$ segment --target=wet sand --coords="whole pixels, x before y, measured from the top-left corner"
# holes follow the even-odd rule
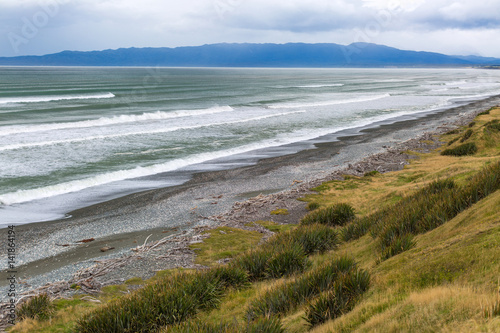
[[[291,191],[353,164],[370,155],[384,152],[407,140],[418,137],[427,132],[442,133],[455,127],[454,123],[469,119],[474,115],[500,103],[500,95],[459,107],[402,117],[396,121],[380,123],[375,126],[344,131],[340,135],[325,137],[313,144],[315,148],[284,156],[260,160],[257,164],[230,170],[198,173],[188,182],[179,186],[138,193],[81,209],[70,213],[71,218],[61,220],[16,226],[17,242],[17,270],[24,284],[20,284],[20,291],[31,289],[49,282],[68,280],[78,270],[94,265],[96,260],[115,258],[131,253],[130,249],[142,245],[149,235],[149,242],[180,233],[190,234],[196,226],[215,226],[220,222],[213,216],[221,216],[232,208],[234,204],[261,194],[268,194]],[[6,242],[0,242],[0,267],[5,268],[6,261]],[[301,205],[296,204],[293,218],[299,219],[305,211]],[[141,275],[141,267],[127,273],[123,278]],[[0,285],[2,289],[6,286],[5,271],[0,275]],[[246,217],[250,219],[269,215],[268,211]],[[99,249],[108,245],[116,249],[103,253]],[[164,265],[155,264],[155,269],[168,268],[170,264],[166,261]],[[76,242],[94,237],[94,242],[82,243]],[[146,277],[155,271],[151,269],[142,276]],[[255,159],[259,156],[257,151],[253,156],[247,156]]]

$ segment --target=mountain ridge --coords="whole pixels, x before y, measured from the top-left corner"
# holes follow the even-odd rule
[[[403,50],[383,45],[367,43],[355,43],[348,45],[342,45],[331,43],[318,43],[314,44],[300,43],[275,44],[269,43],[258,44],[253,43],[220,43],[197,46],[184,46],[172,48],[165,47],[123,48],[98,51],[64,51],[57,53],[39,56],[0,57],[0,65],[9,66],[160,66],[183,67],[286,67],[292,68],[303,67],[451,67],[459,67],[496,65],[500,64],[500,59],[488,57],[470,56],[454,56],[431,52]]]

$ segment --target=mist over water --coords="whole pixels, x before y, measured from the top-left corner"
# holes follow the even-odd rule
[[[66,211],[136,191],[179,184],[186,180],[175,173],[188,169],[202,170],[214,167],[202,163],[252,151],[304,141],[344,129],[368,125],[377,121],[449,106],[459,101],[471,101],[498,94],[500,86],[500,72],[468,69],[280,69],[134,68],[0,68],[0,222],[5,223],[23,223],[59,218]]]

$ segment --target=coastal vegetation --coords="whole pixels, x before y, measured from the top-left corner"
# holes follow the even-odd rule
[[[417,157],[401,171],[387,173],[369,172],[362,177],[346,176],[341,180],[326,182],[304,198],[310,211],[303,217],[297,217],[298,225],[283,225],[268,221],[251,222],[276,233],[266,241],[260,242],[262,235],[255,231],[223,227],[208,231],[210,237],[192,246],[197,255],[197,262],[210,268],[203,270],[171,270],[163,272],[149,281],[131,281],[124,285],[104,288],[102,293],[91,302],[83,295],[53,302],[47,318],[29,318],[12,327],[11,332],[196,332],[426,332],[441,331],[464,332],[500,332],[500,300],[499,296],[500,242],[500,108],[493,108],[479,115],[471,127],[465,126],[435,138],[444,143],[452,143],[429,153],[407,152]],[[447,149],[466,150],[466,154],[443,154]],[[131,292],[128,288],[133,283],[143,287]],[[231,259],[227,265],[218,264],[219,259]],[[474,152],[460,147],[474,144]]]

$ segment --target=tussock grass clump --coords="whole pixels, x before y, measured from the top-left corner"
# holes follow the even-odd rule
[[[341,233],[342,240],[345,242],[358,239],[365,235],[370,229],[372,225],[372,218],[362,218],[356,220],[349,224],[348,224],[342,228]]]
[[[384,249],[381,258],[384,260],[413,248],[417,244],[414,240],[414,236],[411,234],[406,234],[404,235],[395,235],[391,240],[390,244],[384,247]]]
[[[489,307],[484,309],[484,317],[487,318],[491,318],[495,317],[500,316],[500,299],[498,299],[494,304]]]
[[[496,108],[494,107],[493,107],[488,110],[482,112],[478,114],[478,116],[485,115],[489,115],[492,110]]]
[[[259,317],[282,316],[301,305],[309,301],[324,291],[331,289],[339,278],[352,272],[357,270],[355,261],[347,257],[341,257],[304,275],[292,282],[285,283],[268,291],[251,303],[247,311],[247,318],[252,320]]]
[[[446,178],[448,179],[439,180],[432,182],[427,186],[427,190],[423,192],[428,192],[432,194],[436,194],[443,193],[441,192],[448,190],[453,189],[457,186],[454,180],[450,178]]]
[[[371,230],[374,237],[378,238],[383,260],[402,252],[414,246],[412,235],[420,234],[433,229],[452,219],[461,212],[500,188],[500,162],[496,162],[477,173],[465,186],[457,187],[452,179],[439,180],[428,185],[416,193],[404,199],[392,206],[367,218],[373,222]]]
[[[278,235],[269,240],[269,246],[285,246],[288,244],[295,244],[300,245],[303,249],[305,254],[308,255],[315,253],[323,253],[326,251],[336,248],[339,244],[338,232],[327,226],[318,224],[313,224],[311,225],[302,225],[295,229]]]
[[[422,218],[425,213],[424,209],[429,209],[425,204],[426,200],[430,198],[429,195],[437,195],[445,191],[454,189],[456,185],[452,179],[444,179],[442,180],[434,181],[418,192],[403,199],[399,202],[386,208],[364,217],[356,220],[344,227],[341,232],[343,240],[347,242],[358,239],[363,236],[371,230],[373,237],[377,237],[381,233],[383,228],[389,226],[394,221],[405,221],[409,219],[417,220]],[[392,239],[386,243],[388,247],[397,247],[396,242]],[[394,236],[400,235],[396,233]]]
[[[374,171],[366,172],[364,175],[364,177],[372,177],[380,174],[381,173],[376,170],[372,170]]]
[[[259,318],[250,324],[246,332],[251,333],[283,333],[286,331],[285,330],[281,324],[280,320],[277,318]],[[244,329],[243,332],[245,332]]]
[[[478,150],[477,146],[474,142],[470,142],[450,149],[446,149],[440,153],[442,154],[440,155],[449,156],[461,156],[474,155]]]
[[[27,318],[42,320],[47,320],[53,315],[55,311],[55,307],[51,301],[47,294],[42,294],[32,298],[26,302],[20,305],[17,311],[17,315],[20,320],[29,319]]]
[[[82,317],[77,323],[75,332],[149,332],[154,331],[164,326],[179,323],[193,316],[201,310],[214,308],[219,304],[225,290],[230,287],[240,288],[248,284],[247,273],[236,267],[220,267],[212,270],[193,273],[182,273],[171,276],[165,277],[153,284],[148,285],[134,293],[107,304]]]
[[[236,289],[247,288],[250,284],[249,277],[247,272],[239,267],[229,266],[220,266],[211,269],[206,273],[207,277],[222,284],[225,289],[231,287]]]
[[[456,142],[461,138],[459,137],[457,137],[449,141],[447,145],[450,146]]]
[[[459,134],[460,132],[460,130],[458,129],[454,129],[452,130],[451,130],[445,133],[445,135],[450,135]]]
[[[487,129],[493,132],[499,132],[500,130],[500,120],[496,119],[492,121],[491,121],[486,124],[485,125],[486,129]]]
[[[308,323],[312,326],[316,326],[325,322],[330,319],[333,319],[343,315],[352,310],[361,297],[363,293],[367,291],[370,285],[370,276],[368,272],[361,270],[352,271],[338,279],[331,290],[323,294],[316,300],[308,305],[305,316]]]
[[[315,202],[311,202],[307,204],[306,209],[309,211],[313,211],[319,208],[320,207],[319,203]]]
[[[239,326],[231,323],[224,323],[216,324],[198,321],[187,321],[187,322],[180,324],[175,325],[168,328],[168,332],[179,333],[234,333],[239,331]]]
[[[308,261],[307,256],[314,253],[321,253],[336,248],[340,242],[337,232],[331,228],[323,225],[314,225],[300,226],[292,230],[277,234],[259,249],[247,252],[236,258],[232,264],[246,271],[251,281],[256,281],[268,278],[277,278],[290,275],[298,271],[302,271],[307,267]]]
[[[286,247],[285,246],[276,248],[276,252],[269,258],[265,272],[266,277],[271,278],[279,278],[290,275],[296,272],[300,272],[304,271],[308,264],[308,260],[305,254],[303,249],[300,245],[296,244],[291,245]]]
[[[266,277],[266,273],[268,262],[272,256],[272,251],[268,249],[264,249],[260,248],[262,249],[253,250],[245,253],[237,257],[231,264],[232,265],[240,268],[246,271],[248,274],[250,281],[256,281],[264,279]]]
[[[317,223],[332,226],[342,226],[349,222],[353,220],[355,216],[354,208],[350,205],[345,203],[338,203],[325,208],[319,209],[309,213],[301,220],[301,224],[304,225],[314,224]]]
[[[461,139],[460,142],[462,143],[469,139],[472,135],[473,134],[473,130],[472,129],[468,129],[464,134]]]
[[[271,333],[284,333],[285,331],[279,319],[277,318],[258,318],[257,320],[245,324],[231,323],[224,323],[216,324],[198,321],[189,321],[185,323],[169,327],[167,331],[175,333],[264,333],[262,332]]]

